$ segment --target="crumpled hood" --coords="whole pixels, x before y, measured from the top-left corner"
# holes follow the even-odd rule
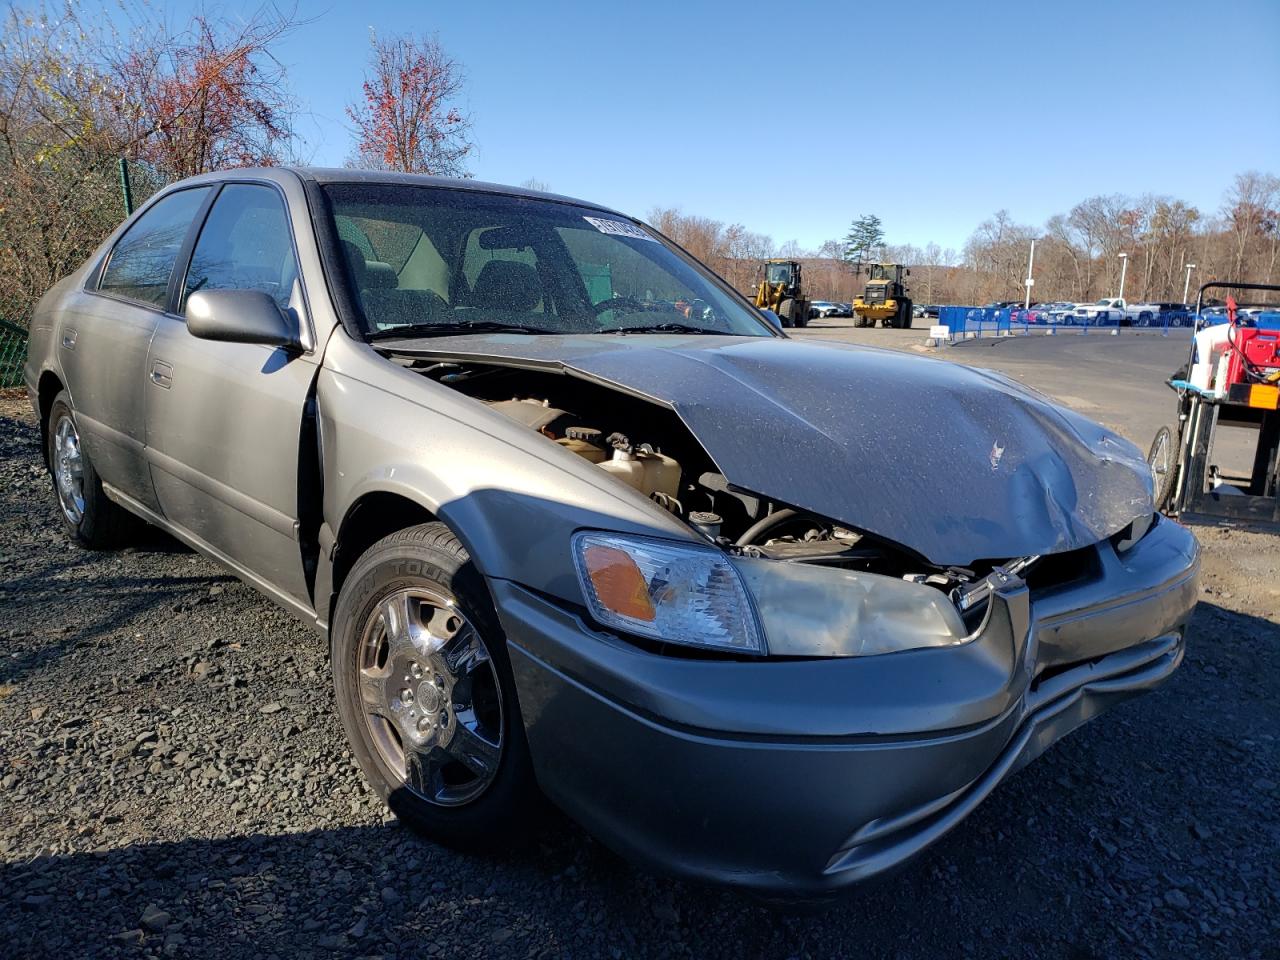
[[[940,566],[1067,551],[1095,543],[1152,512],[1152,480],[1141,451],[1122,437],[994,372],[878,348],[773,338],[591,335],[560,337],[492,335],[378,345],[436,356],[555,369],[620,388],[673,408],[732,484],[896,542]]]

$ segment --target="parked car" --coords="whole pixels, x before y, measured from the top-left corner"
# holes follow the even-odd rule
[[[930,318],[939,318],[941,306],[934,304],[928,304],[924,306],[924,316]]]
[[[1070,315],[1070,322],[1088,326],[1102,326],[1107,325],[1120,326],[1126,317],[1124,301],[1118,298],[1102,298],[1094,302],[1076,304]]]
[[[337,708],[355,757],[374,789],[407,825],[445,843],[493,847],[525,832],[540,790],[612,847],[660,869],[769,894],[822,896],[906,861],[952,829],[1010,773],[1108,706],[1162,683],[1179,665],[1198,588],[1198,547],[1188,530],[1154,513],[1151,474],[1139,449],[1108,430],[993,372],[872,348],[789,339],[719,278],[634,219],[593,204],[482,183],[393,174],[275,168],[204,175],[163,189],[38,303],[24,376],[41,428],[59,518],[70,540],[92,549],[128,542],[140,519],[168,531],[318,629],[330,652]],[[1036,817],[1050,818],[1063,797],[1037,797]],[[886,435],[881,409],[895,410],[895,429]]]
[[[1040,324],[1061,323],[1075,308],[1076,304],[1067,302],[1048,302],[1034,305],[1029,312],[1028,322]]]
[[[809,316],[811,319],[818,318],[824,318],[838,315],[840,309],[840,305],[836,303],[824,301],[814,301],[810,303]]]

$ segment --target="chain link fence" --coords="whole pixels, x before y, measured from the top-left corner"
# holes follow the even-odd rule
[[[27,357],[28,337],[27,330],[11,322],[0,319],[0,388],[11,388],[21,386],[23,382],[23,368]]]

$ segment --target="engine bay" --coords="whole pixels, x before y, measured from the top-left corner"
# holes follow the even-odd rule
[[[993,580],[1027,570],[1039,558],[1020,558],[1007,563],[974,563],[974,569],[937,566],[900,546],[792,505],[732,486],[672,409],[621,390],[563,374],[481,362],[436,362],[405,357],[402,362],[429,378],[478,400],[627,484],[687,524],[695,533],[729,553],[787,563],[806,563],[875,573],[929,585],[948,595],[967,619],[981,614]]]

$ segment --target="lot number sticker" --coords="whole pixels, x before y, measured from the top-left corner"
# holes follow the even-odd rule
[[[585,216],[584,219],[602,233],[656,242],[657,240],[635,225],[615,220]]]

